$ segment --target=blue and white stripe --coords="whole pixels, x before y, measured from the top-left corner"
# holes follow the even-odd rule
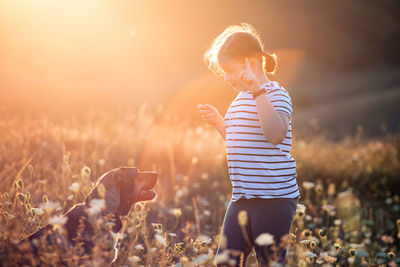
[[[225,116],[226,142],[226,148],[229,173],[233,188],[232,201],[236,201],[240,198],[295,198],[300,196],[300,194],[297,182],[296,165],[294,158],[290,155],[292,135],[291,126],[291,116],[293,110],[289,93],[275,81],[266,82],[260,87],[266,89],[266,95],[270,101],[275,110],[288,115],[290,117],[288,131],[284,140],[279,145],[274,145],[266,139],[262,131],[255,101],[249,91],[241,91],[232,102]]]

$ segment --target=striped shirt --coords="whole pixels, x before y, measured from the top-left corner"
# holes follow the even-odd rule
[[[229,173],[233,189],[232,196],[232,202],[242,198],[295,198],[300,197],[300,193],[297,182],[296,165],[294,158],[290,155],[292,134],[291,129],[291,116],[293,110],[289,93],[275,81],[270,81],[261,85],[266,91],[266,95],[270,101],[276,112],[280,112],[289,115],[289,124],[285,139],[279,144],[275,145],[268,141],[265,137],[262,131],[255,101],[250,91],[241,91],[230,105],[224,118],[226,133],[226,149]]]

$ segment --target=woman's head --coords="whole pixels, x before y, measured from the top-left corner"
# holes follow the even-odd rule
[[[270,54],[264,51],[262,42],[259,34],[252,25],[245,23],[240,23],[240,25],[233,25],[229,26],[220,34],[214,39],[211,45],[204,55],[204,60],[210,70],[214,72],[218,76],[224,75],[224,66],[229,62],[235,61],[244,64],[246,57],[256,59],[262,67],[265,73],[275,74],[276,68],[276,54]]]

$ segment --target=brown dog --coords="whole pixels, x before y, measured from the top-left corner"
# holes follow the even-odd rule
[[[83,246],[85,254],[90,254],[94,245],[92,238],[94,234],[94,230],[89,220],[89,216],[87,212],[93,199],[104,199],[105,206],[102,210],[99,215],[108,218],[113,217],[114,226],[112,227],[112,231],[117,232],[121,229],[122,224],[118,216],[123,216],[128,214],[133,204],[136,202],[154,199],[157,195],[152,189],[157,182],[158,176],[157,172],[140,172],[137,168],[131,167],[120,167],[109,171],[101,176],[92,190],[88,195],[83,203],[77,204],[74,206],[64,215],[67,219],[64,225],[67,235],[67,244],[63,244],[65,251],[75,245],[75,240],[78,235],[78,227],[83,223],[83,230],[80,237],[83,242]],[[20,251],[26,251],[28,247],[34,259],[27,264],[32,264],[40,263],[39,258],[43,244],[42,238],[46,238],[45,243],[50,246],[61,243],[57,233],[53,230],[53,226],[49,224],[43,227],[23,240],[18,246]],[[12,258],[7,259],[11,264],[16,263]]]

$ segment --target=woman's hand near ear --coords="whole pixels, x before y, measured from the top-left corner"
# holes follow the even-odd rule
[[[239,74],[240,79],[248,86],[247,89],[251,91],[253,93],[257,92],[259,90],[261,85],[256,76],[251,66],[250,62],[246,56],[245,61],[245,66],[246,68],[240,71]]]

